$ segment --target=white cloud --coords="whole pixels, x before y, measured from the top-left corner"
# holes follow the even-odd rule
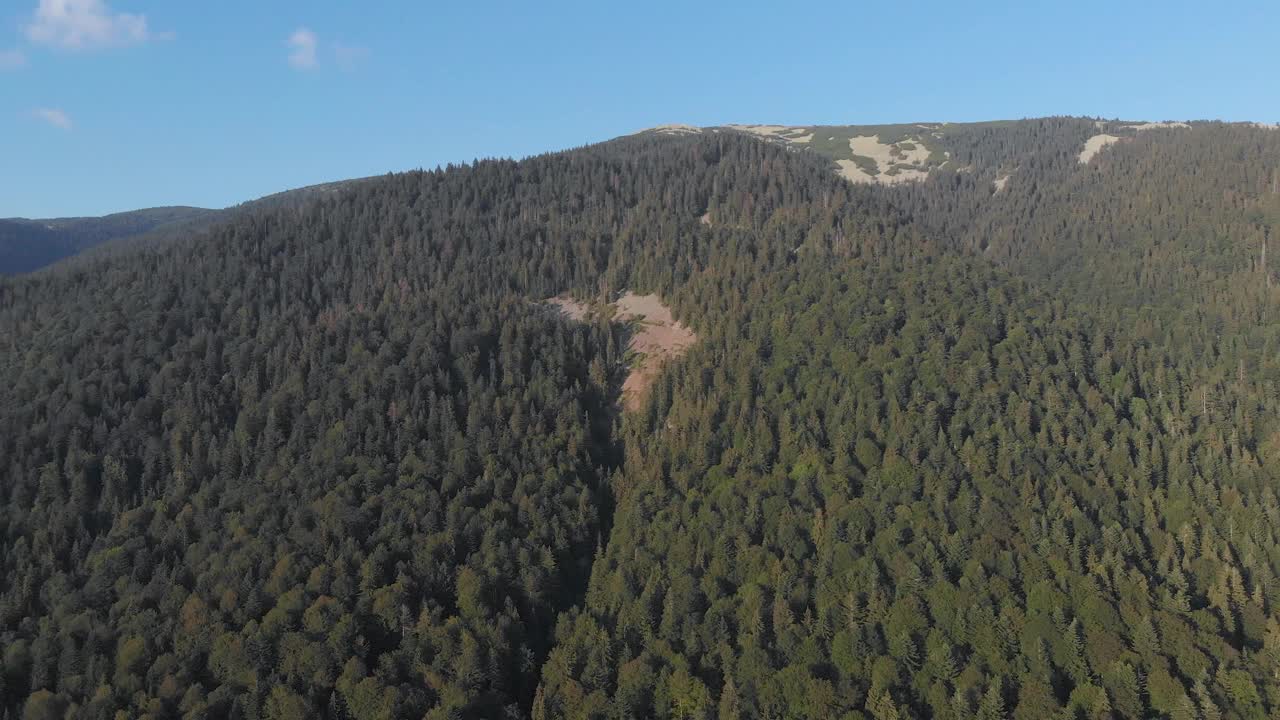
[[[27,60],[25,53],[18,49],[11,49],[13,50],[0,51],[0,71],[15,70],[26,66]]]
[[[290,65],[297,69],[305,70],[315,68],[318,63],[317,56],[318,38],[314,32],[304,27],[296,30],[289,38],[287,43],[291,50],[288,60]]]
[[[33,21],[26,29],[27,37],[35,43],[73,50],[128,46],[145,42],[149,37],[146,16],[112,12],[102,0],[39,0]]]
[[[40,108],[33,111],[33,116],[53,126],[64,130],[68,130],[72,129],[73,125],[72,121],[68,114],[62,110],[49,108]]]
[[[334,47],[334,56],[337,63],[340,68],[347,71],[353,70],[359,65],[369,56],[370,52],[367,47],[336,44]]]

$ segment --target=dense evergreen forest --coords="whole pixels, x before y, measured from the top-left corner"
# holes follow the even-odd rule
[[[1262,248],[1280,226],[1280,132],[1214,123],[1136,133],[1083,165],[1077,157],[1095,122],[1054,118],[957,127],[943,138],[954,162],[916,185],[849,185],[821,157],[732,132],[637,136],[518,162],[491,161],[366,181],[302,204],[264,204],[190,238],[137,246],[0,282],[0,718],[950,718],[1265,718],[1280,713],[1280,505],[1280,372],[1272,280]],[[606,300],[625,289],[659,293],[700,341],[663,371],[640,410],[619,411],[628,328],[602,319],[575,323],[540,301],[556,294]]]
[[[72,257],[88,257],[91,263],[101,256],[118,252],[131,252],[135,246],[158,245],[203,236],[243,215],[285,208],[301,208],[326,197],[368,181],[364,178],[299,188],[274,194],[221,210],[190,207],[162,207],[118,213],[99,217],[54,218],[36,220],[21,218],[0,219],[0,276],[29,273]]]

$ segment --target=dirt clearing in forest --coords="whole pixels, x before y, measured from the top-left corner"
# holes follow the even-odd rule
[[[1078,158],[1080,163],[1086,164],[1102,149],[1108,145],[1118,142],[1122,139],[1117,136],[1106,134],[1098,134],[1088,139]]]
[[[1100,133],[1089,138],[1079,156],[1079,163],[1086,164],[1104,148],[1115,143],[1131,139],[1106,133]],[[1112,124],[1112,126],[1123,130],[1129,130],[1140,132],[1156,129],[1187,129],[1192,126],[1184,122],[1164,121],[1122,124]],[[1095,126],[1102,130],[1108,124],[1101,121],[1095,121]]]
[[[615,302],[610,304],[614,321],[627,324],[630,329],[628,344],[628,367],[621,394],[623,409],[635,410],[640,407],[649,389],[667,360],[682,356],[697,339],[695,333],[674,319],[669,309],[656,294],[642,295],[626,292]],[[545,300],[560,309],[567,317],[576,321],[584,321],[594,309],[589,305],[575,300],[567,296],[559,296]]]
[[[545,302],[557,306],[565,315],[571,319],[579,322],[584,320],[588,314],[589,308],[586,304],[577,301],[566,295],[548,298]]]
[[[631,323],[633,330],[628,345],[628,351],[633,354],[628,374],[622,388],[622,403],[626,410],[637,410],[667,359],[681,357],[697,339],[693,332],[674,319],[668,307],[663,304],[657,295],[636,295],[628,291],[615,304],[618,320]]]

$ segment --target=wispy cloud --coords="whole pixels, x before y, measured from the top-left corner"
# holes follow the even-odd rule
[[[346,71],[354,70],[358,66],[369,56],[370,52],[367,47],[353,45],[335,44],[334,49],[334,55],[336,63],[342,69]]]
[[[26,29],[26,35],[32,42],[65,49],[78,50],[135,45],[145,42],[150,36],[146,16],[114,12],[101,0],[40,0],[33,19]]]
[[[289,64],[296,69],[307,70],[315,68],[318,63],[317,53],[318,39],[315,33],[306,27],[295,30],[289,38],[287,43],[291,50],[288,59]]]
[[[32,111],[33,116],[55,127],[65,130],[70,130],[73,126],[72,120],[68,114],[62,110],[49,108],[40,108]]]
[[[27,58],[24,52],[18,49],[0,51],[0,71],[9,71],[19,69],[27,65]]]

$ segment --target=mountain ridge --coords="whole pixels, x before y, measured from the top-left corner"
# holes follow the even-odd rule
[[[922,181],[935,171],[948,168],[966,173],[975,169],[972,165],[960,166],[949,157],[952,151],[942,137],[956,132],[965,133],[1046,119],[1035,119],[964,122],[899,123],[870,125],[795,125],[735,124],[702,127],[677,123],[655,126],[630,134],[685,135],[724,131],[743,133],[793,149],[808,150],[834,161],[837,173],[851,182],[890,185]],[[373,178],[357,178],[316,184],[277,192],[221,209],[176,206],[138,209],[98,216],[43,219],[0,218],[0,275],[30,272],[103,244],[163,242],[186,234],[199,234],[239,212],[250,212],[276,205],[300,206],[329,194],[337,193]],[[1218,124],[1266,129],[1280,129],[1280,124],[1207,120],[1181,121],[1126,121],[1064,116],[1064,119],[1093,123],[1098,130],[1081,145],[1080,160],[1086,162],[1107,145],[1127,140],[1143,130]],[[1006,168],[992,182],[999,191],[1006,187],[1013,170]],[[112,225],[156,216],[171,216],[111,229]]]
[[[795,149],[810,150],[835,161],[839,175],[855,183],[893,184],[923,180],[933,171],[945,168],[950,165],[962,172],[972,170],[972,166],[953,166],[946,136],[957,133],[966,134],[1013,124],[1055,119],[1092,122],[1097,130],[1081,147],[1080,162],[1086,162],[1106,145],[1132,137],[1137,133],[1154,129],[1171,129],[1218,124],[1274,130],[1280,128],[1280,123],[1228,122],[1212,120],[1172,121],[1130,121],[1068,116],[1058,117],[962,122],[897,123],[865,125],[799,125],[735,124],[701,127],[677,123],[655,126],[635,134],[683,135],[727,131],[742,132]]]
[[[181,237],[201,234],[236,215],[276,207],[298,207],[369,180],[369,178],[356,178],[301,187],[274,193],[222,209],[212,209],[189,206],[168,206],[125,211],[98,216],[33,219],[18,217],[0,219],[0,276],[32,272],[89,251],[111,251],[111,246],[134,243],[142,245],[169,241]]]
[[[1257,720],[1280,710],[1280,494],[1280,326],[1267,320],[1280,300],[1263,248],[1280,221],[1280,133],[1227,125],[1140,131],[1082,164],[1080,148],[1103,129],[1089,119],[1045,118],[944,133],[954,164],[896,185],[842,181],[831,158],[743,132],[643,134],[558,153],[380,177],[300,205],[268,204],[185,239],[83,255],[53,271],[0,280],[0,522],[0,646],[0,704],[9,715],[389,718],[931,718],[1204,717]],[[634,365],[626,332],[603,308],[624,292],[653,297],[698,339],[653,368],[645,393],[616,408]],[[603,309],[574,320],[545,305],[559,298]]]

